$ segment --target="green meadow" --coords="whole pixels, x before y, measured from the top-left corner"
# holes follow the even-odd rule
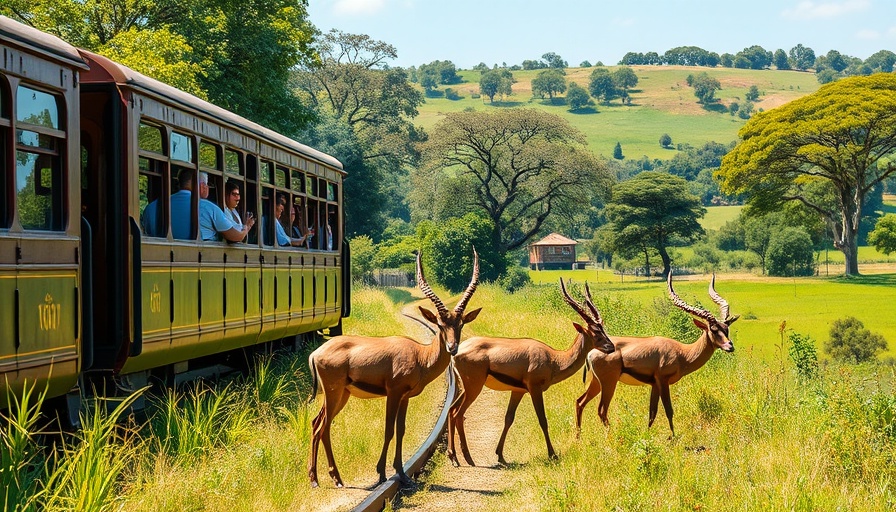
[[[596,153],[610,157],[617,142],[621,144],[626,159],[654,158],[670,159],[678,150],[661,148],[659,138],[664,134],[670,134],[674,145],[687,144],[697,147],[711,141],[727,144],[735,140],[745,120],[729,114],[726,109],[733,101],[743,105],[745,94],[753,84],[759,88],[761,97],[754,105],[755,110],[767,110],[815,91],[819,86],[814,74],[795,71],[757,70],[671,66],[633,66],[640,82],[631,92],[632,104],[623,106],[617,99],[609,105],[601,103],[579,112],[570,112],[563,98],[548,99],[532,98],[531,81],[540,70],[514,71],[513,94],[490,104],[488,97],[479,97],[479,71],[459,71],[464,83],[441,87],[419,107],[419,115],[413,122],[429,130],[446,114],[471,109],[482,110],[500,108],[525,107],[539,108],[562,117],[584,133],[590,148]],[[706,107],[700,105],[686,81],[687,75],[705,72],[718,79],[723,88],[716,92],[717,102]],[[568,68],[566,78],[586,88],[593,68]],[[443,95],[447,87],[458,93],[460,99],[450,100]]]

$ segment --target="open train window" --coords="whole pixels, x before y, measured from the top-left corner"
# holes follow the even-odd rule
[[[141,122],[138,131],[138,144],[140,155],[138,159],[139,176],[138,181],[138,197],[141,216],[141,227],[145,236],[167,238],[169,221],[169,197],[173,189],[170,185],[170,180],[168,176],[168,166],[164,154],[165,147],[163,129],[158,126]]]
[[[62,159],[64,152],[66,134],[61,129],[60,100],[57,96],[21,85],[17,90],[16,99],[17,124],[16,131],[16,203],[19,221],[23,229],[30,230],[61,231],[65,229],[64,194]]]
[[[199,145],[199,159],[200,167],[204,170],[221,170],[219,149],[216,145],[203,141]]]
[[[189,136],[176,132],[172,132],[170,140],[170,157],[172,160],[176,160],[184,162],[194,163],[193,141]]]
[[[236,151],[227,149],[229,150],[225,150],[225,171],[230,174],[238,175],[242,176],[244,174],[243,169],[243,163],[242,154]]]
[[[7,83],[0,76],[0,162],[7,162],[7,157],[9,149],[10,137],[10,128],[11,124],[9,119],[10,103]],[[0,229],[4,229],[9,228],[11,216],[10,211],[11,202],[9,196],[11,173],[4,172],[0,178]]]

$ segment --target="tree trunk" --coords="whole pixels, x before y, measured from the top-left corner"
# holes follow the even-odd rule
[[[841,195],[840,199],[841,203],[841,216],[839,226],[839,233],[835,233],[835,247],[844,254],[845,264],[845,276],[859,275],[858,266],[858,230],[863,199],[863,196],[859,195],[853,198],[848,191],[844,191]]]
[[[671,259],[665,247],[661,245],[658,249],[661,258],[663,263],[663,276],[667,278],[671,270]]]

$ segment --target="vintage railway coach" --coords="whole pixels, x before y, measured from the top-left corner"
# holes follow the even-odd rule
[[[25,380],[36,381],[41,390],[46,384],[50,395],[62,395],[75,384],[80,370],[81,326],[81,228],[77,192],[79,180],[79,116],[78,75],[88,68],[75,48],[52,36],[0,17],[0,159],[3,171],[0,177],[0,389],[0,407],[6,406],[9,390],[19,393]]]
[[[232,351],[327,328],[337,333],[349,308],[348,247],[343,241],[342,165],[334,158],[96,54],[74,48],[57,39],[0,16],[4,57],[0,87],[0,154],[5,166],[0,190],[0,324],[0,370],[14,388],[29,378],[51,383],[50,396],[58,396],[90,380],[114,375],[137,387],[154,374],[169,382]],[[235,183],[241,195],[238,211],[244,220],[250,211],[260,219],[243,243],[203,240],[199,229],[199,186],[189,192],[190,214],[172,213],[170,197],[179,189],[178,175],[198,183],[200,174],[208,175],[209,200],[223,207],[226,183]],[[284,230],[308,228],[314,233],[302,247],[279,247],[274,226],[279,221]],[[276,204],[285,197],[288,208],[278,220]],[[148,204],[155,203],[151,222],[141,217]]]

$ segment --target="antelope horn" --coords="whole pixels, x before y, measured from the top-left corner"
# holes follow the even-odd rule
[[[436,308],[440,316],[445,317],[448,312],[444,304],[433,291],[426,281],[423,273],[421,259],[422,251],[418,251],[416,261],[416,272],[417,284],[426,297],[432,301]]]
[[[729,319],[729,305],[727,301],[717,294],[717,293],[714,289],[715,274],[713,272],[711,281],[708,292],[710,297],[714,302],[720,306],[721,310],[721,317],[724,322],[727,322]]]
[[[478,254],[473,246],[474,261],[473,264],[473,275],[471,281],[460,300],[458,302],[454,309],[454,313],[462,314],[468,302],[475,291],[478,284],[479,272],[479,263]]]
[[[597,323],[602,323],[602,319],[600,314],[598,310],[594,305],[591,296],[589,287],[587,281],[585,284],[585,290],[586,304],[592,313]]]
[[[668,290],[669,296],[675,306],[693,315],[709,320],[714,318],[710,312],[706,310],[692,306],[683,301],[674,291],[672,285],[672,272],[670,271],[668,275]]]
[[[568,293],[566,289],[562,278],[560,278],[560,284],[562,293],[565,300],[585,321],[589,323],[594,321],[581,306],[578,302],[573,299]]]

